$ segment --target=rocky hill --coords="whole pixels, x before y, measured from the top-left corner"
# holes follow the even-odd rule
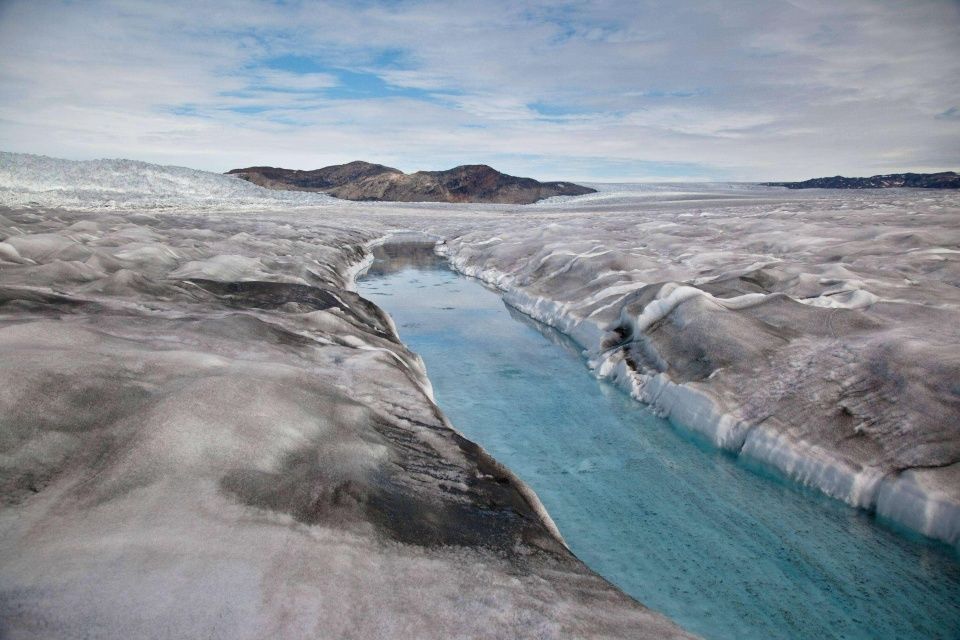
[[[960,189],[960,175],[955,172],[939,172],[941,173],[923,174],[910,173],[878,175],[867,177],[857,177],[851,178],[840,176],[816,178],[799,182],[779,182],[763,183],[767,186],[782,186],[791,189],[825,188],[838,189],[862,189],[903,187],[914,188]]]
[[[567,182],[540,182],[534,179],[511,176],[500,172],[486,165],[464,165],[443,171],[423,171],[407,174],[393,168],[359,161],[309,171],[304,171],[267,167],[254,167],[232,170],[227,173],[271,189],[322,191],[337,198],[361,201],[377,201],[527,204],[552,196],[594,194],[594,189]]]
[[[400,170],[382,165],[359,161],[355,161],[346,164],[329,166],[319,169],[307,171],[261,166],[229,170],[227,174],[236,176],[262,187],[281,190],[323,191],[365,178],[382,174],[403,174]]]

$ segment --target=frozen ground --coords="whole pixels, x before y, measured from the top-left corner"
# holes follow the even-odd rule
[[[599,194],[523,207],[336,203],[316,194],[276,194],[229,177],[122,161],[78,163],[2,153],[0,164],[0,314],[0,496],[0,617],[10,637],[135,636],[537,637],[670,635],[679,631],[600,581],[559,544],[535,497],[478,449],[455,434],[434,406],[420,362],[399,344],[385,315],[346,290],[368,242],[400,228],[435,233],[456,268],[500,286],[511,304],[573,336],[589,352],[598,373],[615,379],[683,427],[702,431],[716,443],[841,499],[956,545],[960,536],[960,310],[960,201],[957,194],[912,191],[792,193],[746,186],[607,187]]]

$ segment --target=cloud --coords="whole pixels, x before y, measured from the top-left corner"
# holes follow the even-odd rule
[[[309,168],[363,157],[408,169],[439,168],[452,163],[487,162],[516,173],[555,178],[648,178],[787,179],[832,174],[956,168],[960,163],[960,121],[953,106],[960,101],[960,10],[956,3],[918,1],[907,5],[872,1],[668,2],[660,0],[598,3],[448,2],[179,2],[6,0],[0,4],[0,148],[76,158],[120,156],[220,170],[253,163]]]
[[[955,106],[947,109],[941,113],[937,114],[936,118],[942,120],[960,120],[960,108]]]
[[[276,91],[316,91],[337,86],[338,80],[334,74],[316,72],[300,73],[278,70],[261,70],[253,74],[253,80],[258,84],[268,89]]]

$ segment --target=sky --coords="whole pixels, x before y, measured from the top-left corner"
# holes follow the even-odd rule
[[[0,0],[0,150],[82,159],[123,157],[216,171],[259,164],[305,169],[362,159],[411,171],[482,162],[518,176],[589,181],[780,180],[907,171],[960,170],[960,2],[953,0],[880,1],[840,0],[532,2],[460,1],[313,2],[273,1]]]

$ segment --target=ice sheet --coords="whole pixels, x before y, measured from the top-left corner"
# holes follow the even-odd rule
[[[534,493],[474,444],[459,436],[435,406],[421,360],[400,344],[389,318],[346,286],[365,261],[364,247],[380,233],[303,216],[159,214],[155,212],[72,212],[36,209],[0,210],[0,235],[8,246],[0,271],[0,636],[25,638],[326,637],[390,638],[627,636],[686,637],[674,624],[631,600],[586,568],[564,546]]]
[[[353,628],[362,636],[555,636],[677,633],[667,622],[623,598],[567,554],[517,483],[449,428],[433,404],[420,361],[398,344],[388,318],[346,290],[370,242],[402,228],[434,234],[455,267],[503,289],[507,302],[577,339],[601,375],[610,375],[676,421],[836,497],[953,544],[958,541],[960,441],[959,195],[905,190],[799,193],[751,186],[605,187],[596,195],[521,206],[332,203],[321,195],[269,191],[220,175],[126,161],[79,163],[3,153],[0,157],[0,203],[17,208],[0,210],[0,273],[4,437],[2,441],[4,624],[34,637],[94,628],[116,636],[165,635],[340,635]],[[484,529],[471,505],[487,499],[519,515],[515,527],[488,536],[495,549],[467,535]],[[703,291],[666,304],[671,291]],[[217,625],[224,617],[236,621],[239,631]]]

